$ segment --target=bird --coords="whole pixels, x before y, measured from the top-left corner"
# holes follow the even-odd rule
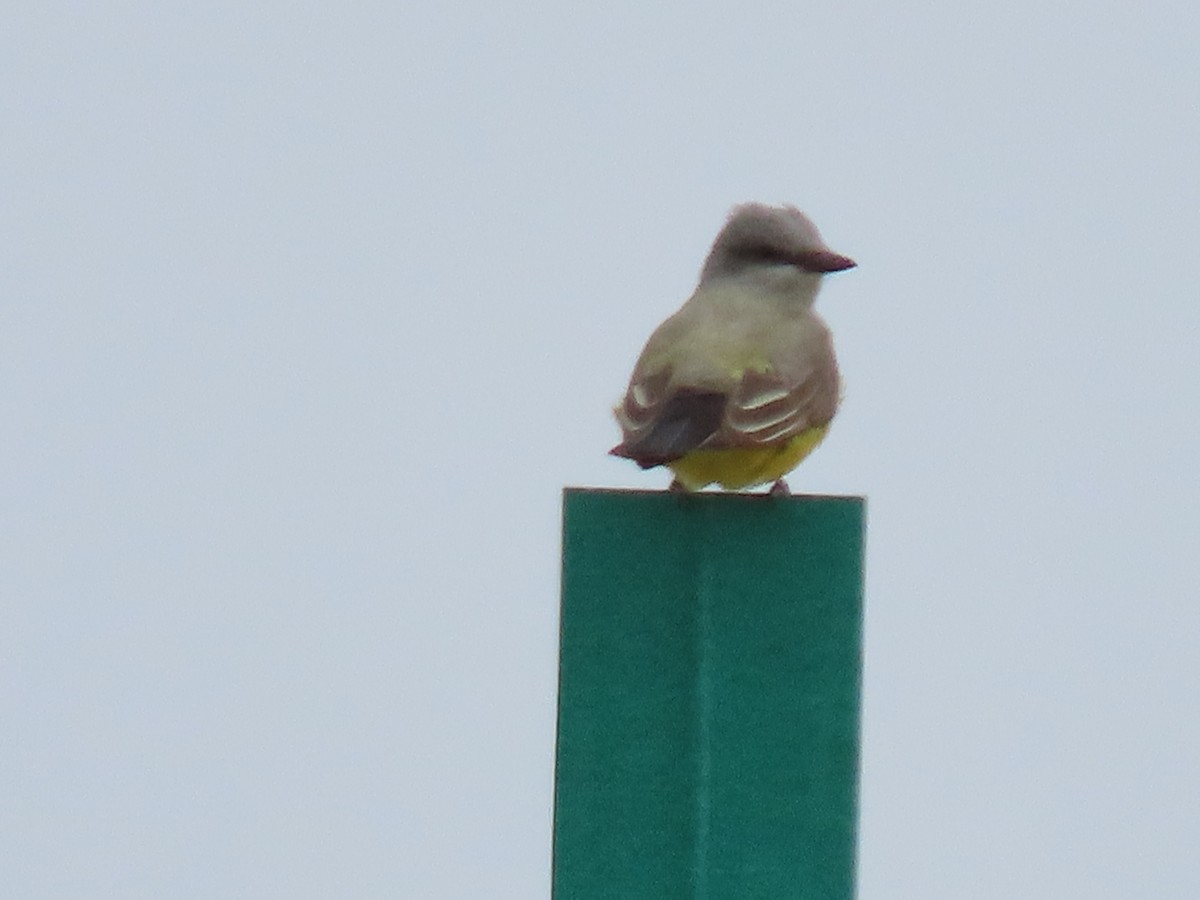
[[[749,202],[734,207],[705,259],[696,288],[688,300],[650,335],[635,365],[622,401],[613,410],[623,438],[609,453],[636,462],[643,470],[665,465],[674,474],[670,490],[692,492],[714,484],[732,491],[770,485],[770,494],[790,494],[785,478],[824,438],[840,402],[841,381],[829,328],[812,309],[824,275],[856,267],[855,260],[831,251],[810,219],[796,207]]]

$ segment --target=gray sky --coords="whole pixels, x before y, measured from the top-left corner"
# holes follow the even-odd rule
[[[0,416],[0,847],[0,883],[12,898],[310,897],[521,898],[548,896],[560,490],[565,484],[664,487],[667,478],[604,455],[618,435],[609,411],[649,330],[684,299],[729,206],[748,199],[799,204],[860,268],[828,279],[818,306],[835,330],[846,400],[827,441],[791,478],[794,491],[866,493],[870,516],[860,892],[863,899],[1180,898],[1200,896],[1198,503],[1200,309],[1194,260],[1200,239],[1200,71],[1196,4],[936,3],[280,4],[43,3],[7,12],[0,49]]]

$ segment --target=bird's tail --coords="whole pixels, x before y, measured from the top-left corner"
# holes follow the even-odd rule
[[[728,398],[724,393],[683,387],[673,394],[646,428],[628,436],[623,442],[608,452],[613,455],[633,460],[643,469],[666,464],[678,459],[701,445],[720,428]]]

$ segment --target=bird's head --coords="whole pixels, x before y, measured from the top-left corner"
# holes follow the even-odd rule
[[[787,266],[817,276],[854,267],[856,262],[830,250],[809,218],[797,208],[790,206],[770,206],[758,203],[745,203],[733,209],[724,227],[715,240],[701,273],[701,281],[769,267]]]

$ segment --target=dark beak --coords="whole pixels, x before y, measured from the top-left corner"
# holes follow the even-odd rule
[[[803,251],[795,260],[796,265],[808,271],[822,273],[827,273],[845,270],[856,266],[855,261],[849,258],[824,249]]]

